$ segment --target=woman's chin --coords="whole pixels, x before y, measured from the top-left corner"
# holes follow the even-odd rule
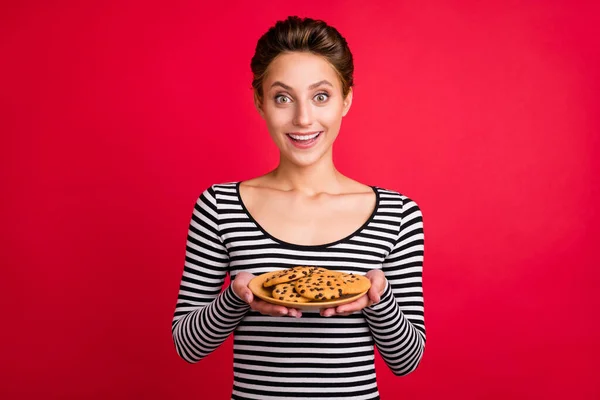
[[[281,155],[286,158],[289,162],[297,167],[304,168],[312,166],[317,164],[323,159],[324,153],[322,152],[311,152],[310,154],[282,153]]]

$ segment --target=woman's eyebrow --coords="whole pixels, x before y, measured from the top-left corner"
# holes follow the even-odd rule
[[[313,89],[322,85],[327,85],[331,87],[333,87],[333,85],[327,80],[322,80],[320,81],[310,85],[308,88],[309,90]],[[279,86],[289,91],[293,91],[293,89],[289,86],[279,81],[275,81],[271,86],[271,88],[276,87],[274,86]]]
[[[325,80],[321,80],[321,81],[315,83],[309,86],[309,90],[312,89],[313,89],[322,85],[327,85],[333,88],[333,86],[329,81]]]

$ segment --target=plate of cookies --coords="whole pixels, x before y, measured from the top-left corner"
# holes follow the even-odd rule
[[[312,266],[297,266],[291,268],[268,272],[255,277],[249,282],[249,287],[253,294],[263,300],[273,304],[304,310],[312,310],[334,307],[354,301],[367,293],[370,287],[370,280],[362,275],[331,270],[325,268]]]

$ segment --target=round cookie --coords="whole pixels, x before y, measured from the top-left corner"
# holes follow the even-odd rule
[[[312,273],[311,276],[315,276],[317,275],[321,277],[331,278],[335,278],[341,276],[343,273],[337,271],[323,270],[319,270]]]
[[[358,294],[366,291],[370,289],[371,284],[369,279],[365,276],[351,273],[343,273],[338,276],[338,279],[342,280],[345,284],[343,287],[343,294]]]
[[[292,268],[275,272],[266,279],[263,284],[264,287],[271,287],[281,283],[289,282],[300,278],[306,276],[310,275],[311,271],[311,267],[303,266],[298,266]]]
[[[332,275],[318,274],[314,274],[308,277],[299,279],[296,283],[295,290],[302,296],[314,301],[334,300],[339,298],[344,295],[344,288],[345,284],[344,281]]]
[[[305,303],[310,301],[310,299],[304,297],[297,293],[294,288],[294,283],[282,283],[284,284],[279,284],[275,286],[272,292],[272,297],[275,299],[285,301],[301,303]]]
[[[310,274],[323,273],[332,273],[336,271],[331,271],[325,268],[321,267],[309,267],[310,269]]]

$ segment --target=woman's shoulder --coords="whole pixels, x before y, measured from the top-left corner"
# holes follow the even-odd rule
[[[199,189],[198,202],[209,202],[213,204],[217,203],[219,199],[229,196],[235,196],[237,192],[237,185],[240,183],[237,181],[232,181],[230,182],[222,182],[205,185]]]
[[[379,192],[389,197],[407,198],[405,197],[407,197],[404,193],[397,189],[385,186],[374,186],[377,190]]]
[[[209,188],[209,189],[223,191],[228,191],[235,190],[235,189],[240,182],[241,181],[225,181],[227,182],[223,182],[213,183]]]
[[[403,209],[416,207],[416,209],[419,209],[419,206],[414,198],[408,195],[404,192],[400,190],[394,188],[378,186],[374,186],[378,192],[381,200],[394,201]]]

